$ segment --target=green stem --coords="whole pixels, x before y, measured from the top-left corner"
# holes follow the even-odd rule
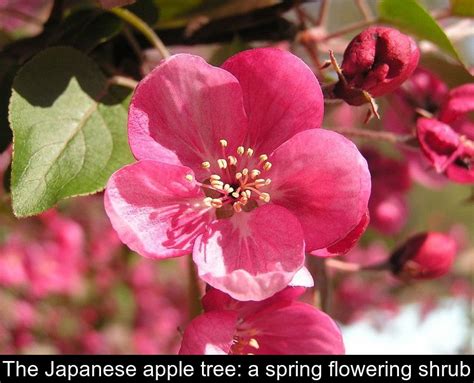
[[[201,290],[198,278],[197,277],[197,273],[195,265],[191,255],[188,258],[188,269],[189,277],[188,281],[189,303],[189,321],[201,314],[202,310],[201,299]]]
[[[169,52],[161,40],[151,27],[145,22],[137,16],[131,12],[125,9],[119,7],[110,9],[110,13],[111,12],[128,23],[143,34],[146,39],[159,51],[163,58],[167,58],[171,56]]]

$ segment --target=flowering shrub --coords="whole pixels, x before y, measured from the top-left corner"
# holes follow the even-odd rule
[[[205,0],[196,4],[124,0],[64,2],[23,0],[14,2],[0,1],[0,119],[4,128],[0,133],[0,353],[344,354],[346,329],[361,320],[381,329],[411,303],[419,304],[421,320],[429,316],[444,301],[472,300],[472,245],[468,236],[473,227],[474,96],[472,52],[464,52],[455,28],[474,16],[454,4],[447,9],[425,9],[415,1],[378,0],[375,8],[360,0],[350,6],[337,0],[314,2],[276,2],[270,6],[247,1],[233,8]],[[346,12],[354,23],[332,19]]]

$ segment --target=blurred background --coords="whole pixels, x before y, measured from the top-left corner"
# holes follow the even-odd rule
[[[54,2],[46,0],[0,0],[0,152],[0,178],[3,185],[0,196],[0,353],[177,353],[183,328],[189,321],[192,291],[196,286],[190,276],[188,257],[158,262],[144,259],[121,244],[105,215],[101,194],[64,200],[55,208],[35,217],[16,219],[12,213],[9,189],[11,131],[8,125],[7,112],[13,78],[23,63],[48,46],[69,44],[91,55],[107,75],[125,75],[138,80],[159,63],[161,56],[142,37],[105,10],[95,1],[63,1],[63,18],[51,27]],[[415,233],[429,230],[446,232],[455,240],[459,249],[454,266],[448,275],[432,281],[402,281],[386,273],[366,272],[350,273],[329,269],[329,313],[341,326],[348,353],[473,353],[474,215],[474,189],[468,185],[457,185],[429,170],[416,156],[391,142],[357,137],[349,133],[369,161],[373,179],[371,206],[372,222],[357,247],[341,259],[350,262],[368,264],[386,259],[396,246]],[[336,80],[336,75],[330,68],[323,72],[318,69],[328,58],[328,49],[333,49],[339,62],[350,39],[379,16],[377,1],[338,0],[318,1],[238,0],[138,0],[128,7],[153,27],[172,53],[187,52],[202,56],[215,66],[241,50],[259,46],[274,46],[297,53],[313,70],[323,84]],[[474,62],[474,21],[472,17],[453,17],[447,12],[452,4],[448,1],[425,1],[420,2],[438,22],[462,57],[463,65],[441,51],[437,45],[424,39],[418,40],[422,53],[420,66],[451,88],[473,81],[469,72]],[[378,132],[410,129],[395,101],[402,93],[378,100],[382,119],[363,124],[366,110],[337,102],[327,102],[324,123],[325,128],[368,129]],[[319,305],[317,290],[307,292],[305,300]],[[394,177],[394,186],[384,187]]]

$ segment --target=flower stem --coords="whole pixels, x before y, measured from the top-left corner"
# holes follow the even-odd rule
[[[315,296],[315,301],[317,301],[322,311],[329,313],[330,307],[331,291],[330,287],[330,282],[326,267],[326,260],[327,259],[310,255],[308,257],[308,265],[311,272],[314,276],[315,284],[319,293],[318,300]]]
[[[330,129],[338,133],[348,136],[358,137],[365,138],[373,140],[377,140],[400,144],[405,144],[414,139],[413,135],[400,135],[389,132],[381,131],[375,131],[366,129],[356,128],[334,128]]]
[[[153,46],[155,48],[159,51],[163,58],[167,58],[171,56],[169,52],[161,40],[158,36],[148,24],[137,16],[131,12],[125,9],[119,7],[110,9],[110,13],[111,12],[128,23],[143,34],[149,41]]]
[[[334,38],[343,36],[344,35],[350,32],[352,32],[359,29],[362,29],[371,25],[377,23],[378,19],[372,19],[368,20],[365,20],[351,24],[334,32],[327,35],[322,38],[322,41],[327,41]]]
[[[111,85],[116,85],[125,87],[134,90],[138,83],[137,81],[131,78],[123,76],[117,75],[108,79],[108,83]]]
[[[189,305],[189,321],[201,314],[202,310],[201,299],[201,290],[194,262],[191,255],[188,258],[188,271],[189,277],[188,281]]]

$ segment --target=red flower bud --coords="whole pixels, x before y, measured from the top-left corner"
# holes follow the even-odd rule
[[[341,68],[346,82],[340,80],[334,90],[334,94],[352,105],[361,105],[367,102],[367,98],[361,91],[365,91],[374,97],[382,96],[396,90],[413,72],[418,64],[420,53],[416,44],[412,38],[392,28],[375,26],[367,28],[353,39],[345,50]]]
[[[418,234],[410,238],[400,247],[393,252],[390,258],[390,263],[391,269],[394,274],[402,279],[431,279],[439,277],[447,273],[452,266],[457,249],[457,244],[452,238],[442,233],[436,232],[427,232]]]
[[[420,118],[417,122],[417,135],[422,151],[438,173],[444,173],[450,180],[460,183],[474,183],[474,142],[465,136],[459,134],[448,125],[433,118]]]

